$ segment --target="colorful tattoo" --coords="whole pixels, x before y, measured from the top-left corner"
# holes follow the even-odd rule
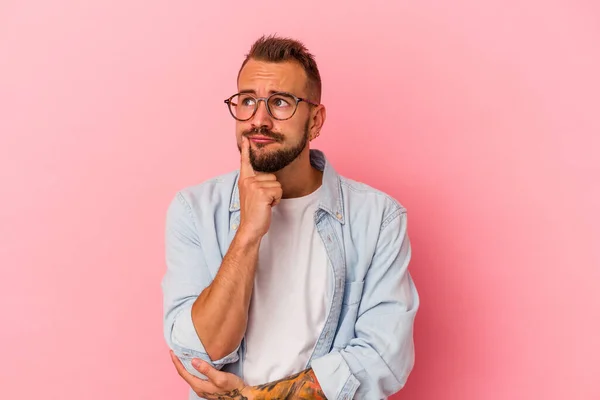
[[[251,388],[251,392],[255,400],[289,399],[326,400],[326,397],[323,392],[312,369],[308,369],[299,373],[283,379],[266,384],[257,386]]]
[[[208,400],[248,400],[247,396],[242,395],[238,389],[222,393],[201,393],[201,397]]]
[[[318,400],[326,400],[326,397],[322,390],[312,369],[308,369],[297,374],[266,384],[245,388],[242,392],[248,392],[248,397],[237,389],[229,392],[210,394],[205,394],[201,396],[208,400],[290,400],[295,399]]]

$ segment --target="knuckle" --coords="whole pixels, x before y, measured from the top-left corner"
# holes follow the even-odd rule
[[[196,383],[191,383],[190,386],[194,392],[200,396],[201,397],[206,394],[202,387]]]
[[[225,386],[227,382],[226,383],[226,378],[221,377],[217,377],[214,379],[214,383],[218,386],[221,387]]]

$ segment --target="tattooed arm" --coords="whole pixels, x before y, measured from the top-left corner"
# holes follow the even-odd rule
[[[254,386],[247,386],[240,377],[234,374],[218,370],[209,363],[197,358],[192,361],[192,366],[207,379],[201,379],[189,373],[172,351],[171,358],[179,374],[190,386],[193,392],[202,398],[209,400],[275,400],[290,399],[323,400],[327,399],[312,369],[308,369],[296,374],[267,384]]]
[[[325,400],[326,398],[322,390],[312,369],[308,369],[299,373],[283,379],[262,385],[245,387],[241,391],[237,389],[223,393],[203,394],[203,397],[209,400],[272,400],[295,399],[318,400]]]

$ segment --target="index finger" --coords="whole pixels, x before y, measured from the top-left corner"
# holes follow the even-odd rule
[[[249,153],[250,143],[248,139],[244,136],[242,136],[241,151],[240,179],[256,175],[255,172],[251,164],[250,159]]]
[[[179,375],[190,385],[194,385],[196,379],[201,379],[194,376],[187,371],[182,363],[175,354],[171,351],[170,353],[172,361],[174,364]]]
[[[200,359],[192,359],[192,366],[201,373],[205,376],[214,384],[218,387],[222,386],[223,383],[226,377],[224,372],[220,371],[213,367],[205,361]]]

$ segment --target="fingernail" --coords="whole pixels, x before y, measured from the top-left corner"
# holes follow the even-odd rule
[[[200,367],[201,363],[200,360],[197,359],[193,359],[191,363],[192,363],[192,365],[196,368]]]

